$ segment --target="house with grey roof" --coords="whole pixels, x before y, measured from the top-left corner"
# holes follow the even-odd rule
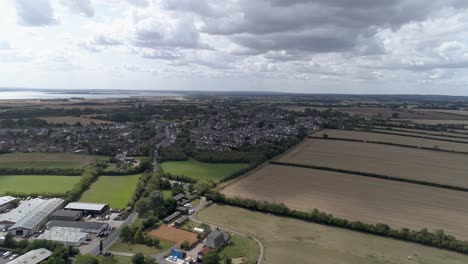
[[[230,234],[224,231],[216,230],[214,230],[209,234],[207,238],[208,238],[206,243],[205,246],[212,249],[218,249],[223,247],[227,245],[229,242],[231,238]]]

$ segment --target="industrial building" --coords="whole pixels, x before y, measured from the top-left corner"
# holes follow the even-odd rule
[[[77,221],[81,219],[83,215],[82,216],[82,212],[79,211],[65,210],[62,209],[55,212],[50,216],[50,220],[54,220],[71,221]]]
[[[88,239],[89,235],[88,233],[82,232],[82,230],[77,228],[57,227],[53,227],[45,231],[39,236],[35,239],[44,240],[48,240],[64,244],[64,245],[77,247],[79,246]]]
[[[68,221],[54,220],[47,223],[46,226],[49,230],[55,227],[70,228],[78,229],[82,232],[89,233],[93,233],[97,234],[107,229],[108,225],[107,223],[92,222],[78,221]]]
[[[18,199],[14,197],[10,196],[2,196],[4,197],[0,197],[0,211],[1,211],[12,208],[17,203]]]
[[[106,204],[88,203],[76,202],[72,202],[74,203],[69,203],[65,208],[65,210],[79,211],[82,212],[83,216],[91,215],[93,216],[102,214],[108,210],[110,205]]]
[[[49,258],[52,254],[52,252],[46,249],[42,248],[40,249],[32,250],[21,256],[11,261],[7,263],[9,264],[37,264]]]
[[[59,198],[47,199],[49,200],[40,199],[36,199],[25,201],[18,207],[5,215],[0,221],[0,225],[3,225],[7,228],[9,233],[13,235],[30,235],[37,231],[47,222],[50,215],[57,210],[63,207],[65,201]]]

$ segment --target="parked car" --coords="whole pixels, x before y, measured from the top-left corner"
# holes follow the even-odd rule
[[[11,251],[6,251],[8,252],[3,253],[2,257],[4,258],[8,258],[12,253]]]
[[[112,253],[108,251],[104,253],[104,256],[111,256],[112,254]]]
[[[18,254],[14,254],[8,259],[12,260],[18,257],[19,255]]]

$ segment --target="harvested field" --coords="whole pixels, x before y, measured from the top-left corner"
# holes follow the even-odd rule
[[[440,131],[437,135],[437,132],[433,133],[427,133],[423,131],[412,131],[414,132],[408,131],[395,131],[383,129],[372,129],[372,131],[390,133],[403,135],[416,136],[429,137],[437,139],[446,140],[463,141],[468,143],[468,135],[459,134],[451,133],[440,133]]]
[[[435,109],[414,109],[412,110],[421,111],[433,112],[446,113],[459,115],[463,115],[468,116],[468,111],[466,110],[453,110]]]
[[[81,168],[93,162],[97,159],[109,159],[106,157],[100,157],[88,155],[75,154],[69,153],[11,153],[7,154],[0,154],[0,168],[31,168],[42,169],[46,168],[77,169]]]
[[[194,245],[198,240],[197,239],[197,234],[190,232],[178,229],[174,227],[170,227],[165,225],[160,226],[160,227],[149,232],[148,235],[152,237],[176,243],[177,247],[185,241],[189,241],[190,247]]]
[[[286,166],[269,165],[264,168],[222,190],[224,194],[230,197],[240,197],[286,204],[290,208],[306,211],[310,211],[315,208],[342,218],[370,223],[385,223],[393,227],[407,227],[413,229],[420,229],[426,227],[432,230],[441,229],[461,239],[468,240],[468,230],[465,225],[468,220],[468,209],[465,205],[468,200],[468,193],[412,184],[405,183],[324,171]]]
[[[404,119],[441,120],[461,120],[468,121],[468,116],[459,115],[455,114],[438,112],[418,110],[400,109],[397,112],[389,108],[333,108],[334,111],[344,112],[346,113],[359,115],[370,116],[379,116],[387,118],[392,118],[394,114],[398,114],[398,120]]]
[[[375,128],[378,130],[382,131],[399,132],[413,134],[419,135],[423,134],[427,134],[444,137],[450,138],[450,136],[460,137],[464,137],[468,139],[468,131],[458,130],[454,130],[450,129],[449,132],[439,131],[435,131],[419,129],[411,128],[405,128],[393,127],[395,128],[390,127],[390,129],[386,129],[388,128],[383,126],[379,126]]]
[[[452,119],[393,119],[393,121],[404,122],[410,122],[418,124],[427,125],[433,125],[446,124],[463,125],[468,126],[468,120]]]
[[[325,134],[332,138],[337,138],[354,139],[361,140],[382,142],[414,146],[421,147],[432,148],[436,147],[440,149],[447,150],[464,152],[468,152],[468,139],[451,138],[441,137],[429,135],[418,135],[424,137],[439,138],[442,140],[436,140],[412,137],[411,136],[419,136],[414,134],[409,134],[410,136],[406,137],[403,131],[401,136],[376,133],[359,131],[336,130],[326,129],[312,135],[315,137],[321,137]],[[444,140],[463,141],[467,144],[461,143],[442,141]],[[375,130],[378,132],[393,133],[392,131],[382,130]],[[395,132],[396,134],[400,132]]]
[[[38,117],[36,118],[41,119],[53,124],[61,124],[65,123],[66,124],[73,125],[79,122],[83,125],[88,125],[92,123],[101,124],[111,124],[114,122],[103,120],[84,117],[68,116],[53,116],[51,117]]]
[[[355,232],[348,230],[311,223],[290,218],[279,217],[229,206],[223,206],[215,204],[201,211],[198,216],[199,220],[218,226],[250,235],[260,240],[264,246],[264,259],[261,263],[270,264],[297,263],[324,264],[437,264],[460,264],[468,262],[468,256],[402,241]],[[412,261],[407,257],[412,256]]]
[[[308,139],[279,158],[279,162],[284,162],[298,164],[325,167],[378,174],[402,178],[462,187],[468,187],[468,156],[463,154],[459,154],[417,149],[406,148],[394,146],[366,143],[331,140],[315,139]]]

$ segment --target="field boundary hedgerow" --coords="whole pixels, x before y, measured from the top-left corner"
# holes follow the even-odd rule
[[[468,188],[437,183],[410,179],[403,178],[385,175],[380,174],[363,172],[350,170],[333,168],[329,167],[322,166],[308,165],[276,161],[270,161],[269,163],[273,165],[286,166],[312,169],[343,173],[346,174],[355,176],[376,178],[381,179],[393,181],[403,182],[412,184],[428,186],[432,187],[452,190],[464,192],[468,192]]]
[[[258,200],[238,198],[240,197],[229,198],[218,192],[213,191],[207,195],[207,198],[217,203],[224,204],[267,213],[271,213],[280,216],[290,217],[325,225],[338,227],[356,231],[366,233],[407,241],[466,254],[468,254],[468,241],[457,240],[454,236],[447,235],[441,230],[434,233],[430,232],[425,228],[420,231],[411,230],[407,228],[397,229],[393,229],[386,224],[380,223],[374,224],[370,224],[359,221],[352,221],[345,219],[336,217],[331,214],[324,213],[316,209],[310,212],[295,210],[289,208],[283,204],[277,204],[264,201],[259,202]]]
[[[446,142],[458,143],[463,144],[468,144],[468,142],[467,141],[463,141],[447,139],[436,138],[427,136],[410,135],[406,135],[397,133],[387,132],[370,130],[368,131],[364,130],[350,129],[345,129],[343,130],[358,132],[367,132],[380,134],[384,134],[398,136],[407,137],[418,138],[434,140]]]

